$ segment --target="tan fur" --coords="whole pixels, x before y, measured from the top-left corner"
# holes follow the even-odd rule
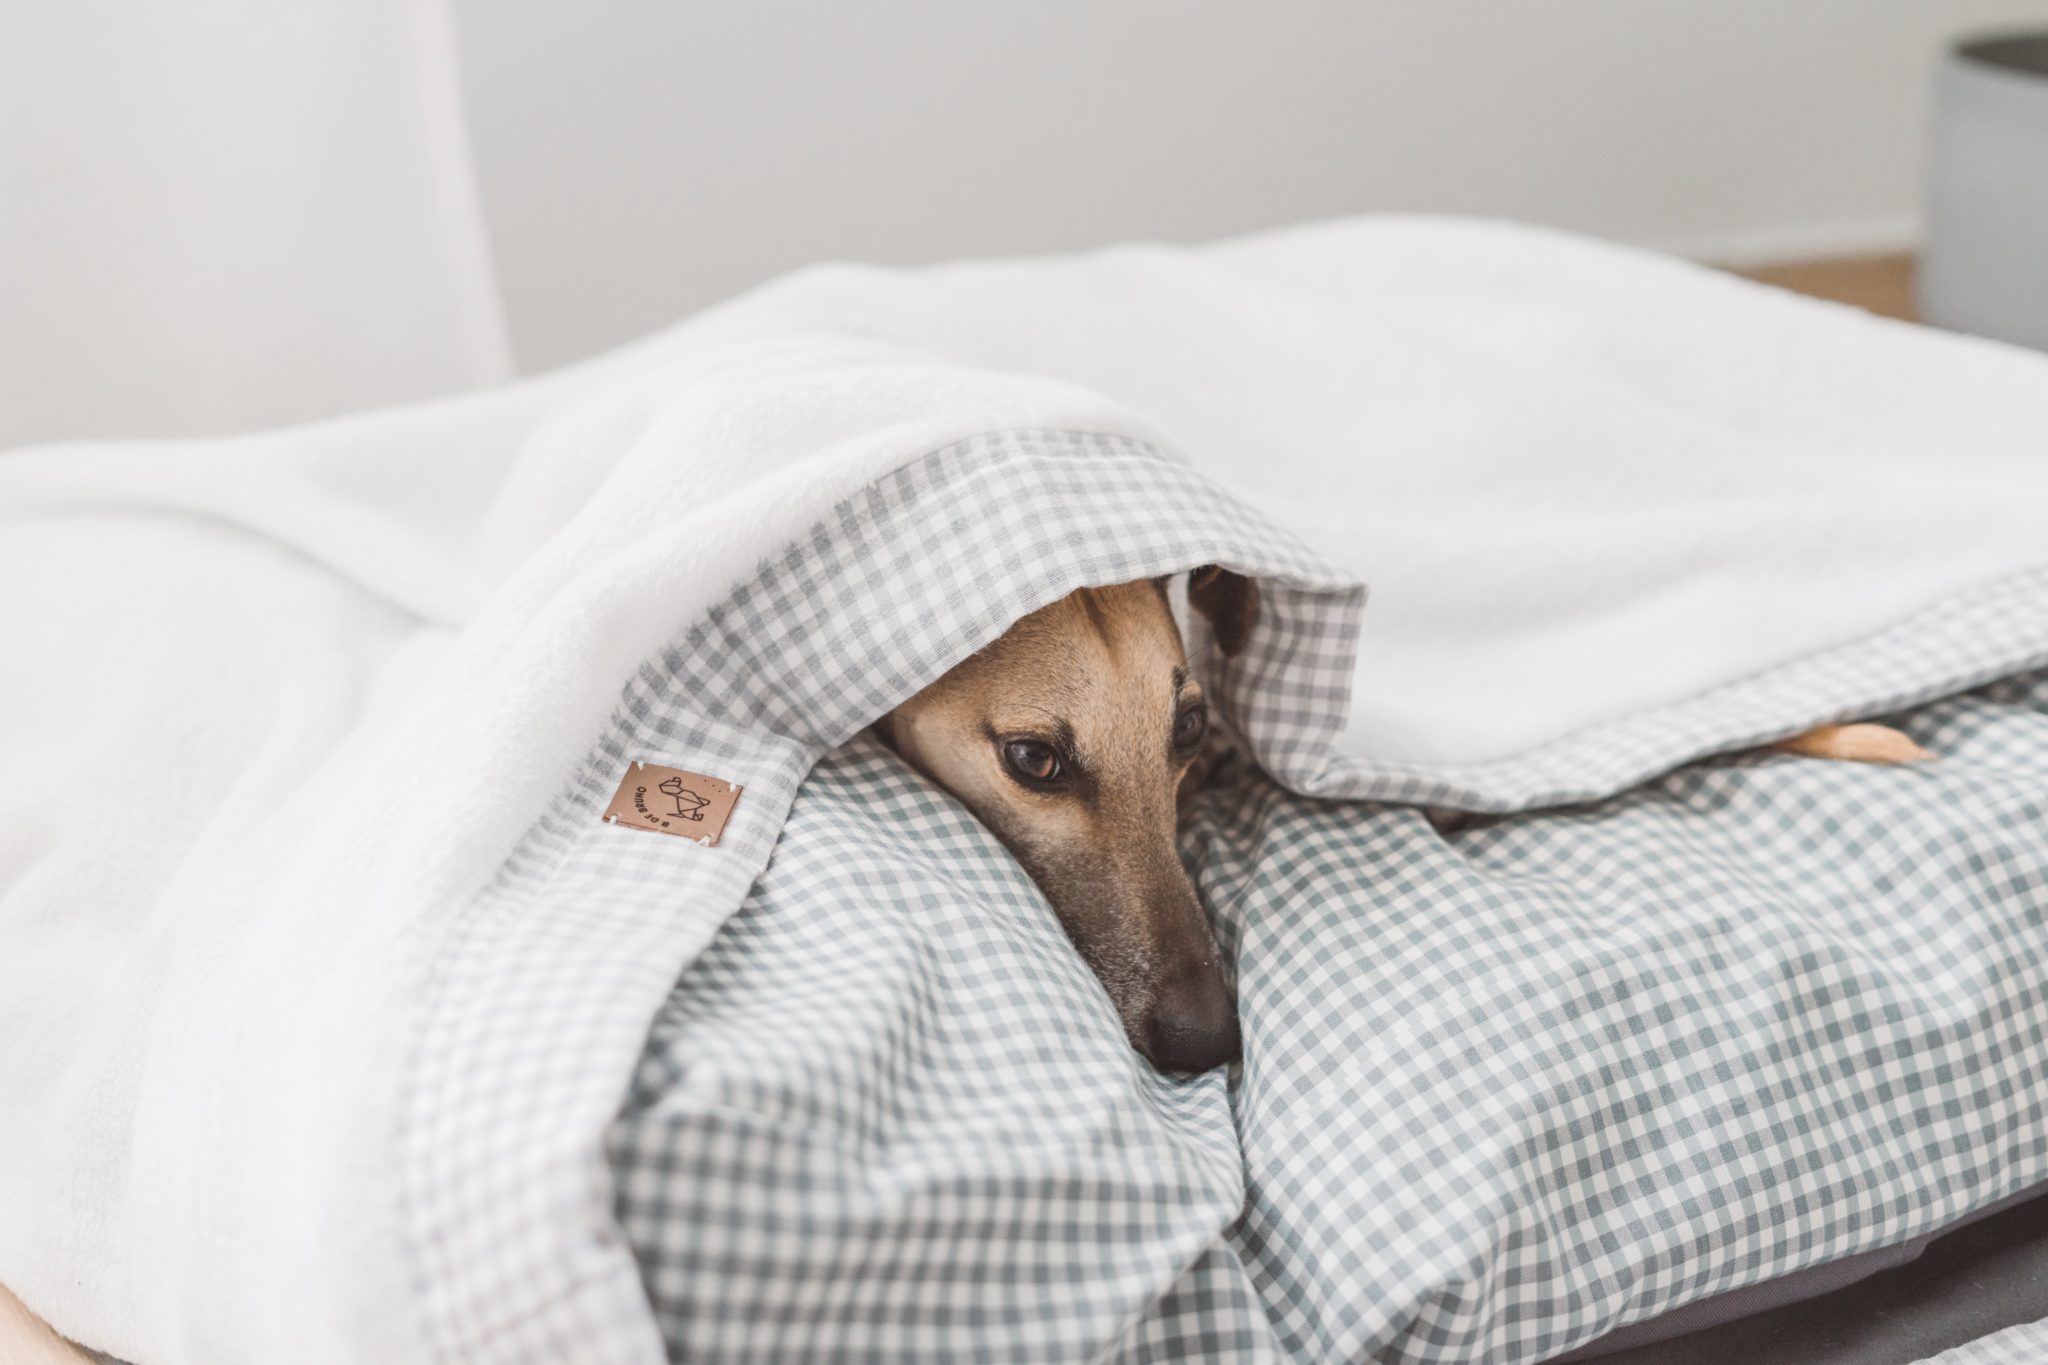
[[[1102,981],[1134,1044],[1158,1061],[1160,1052],[1199,1056],[1204,1049],[1159,1043],[1162,1014],[1185,1020],[1188,1000],[1199,997],[1205,1009],[1224,999],[1234,1056],[1235,1032],[1215,943],[1177,854],[1177,795],[1191,758],[1173,747],[1173,727],[1180,710],[1204,704],[1199,685],[1186,677],[1182,642],[1159,585],[1148,581],[1076,592],[1030,615],[893,712],[882,730],[903,757],[959,798],[1012,850],[1049,899],[1078,948]],[[1015,738],[1057,745],[1072,754],[1069,786],[1043,791],[1015,780],[1003,762],[1003,746]]]
[[[1776,752],[1830,760],[1888,764],[1925,761],[1935,756],[1898,730],[1870,723],[1825,725],[1770,746]]]

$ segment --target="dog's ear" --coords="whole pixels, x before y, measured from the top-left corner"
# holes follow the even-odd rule
[[[1209,621],[1219,646],[1227,657],[1241,652],[1250,639],[1258,614],[1258,591],[1254,580],[1219,566],[1209,565],[1191,571],[1188,578],[1189,604]]]

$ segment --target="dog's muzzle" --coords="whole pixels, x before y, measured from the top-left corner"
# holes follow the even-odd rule
[[[1163,983],[1146,1015],[1143,1027],[1144,1052],[1157,1068],[1171,1072],[1198,1073],[1241,1060],[1242,1048],[1235,1000],[1221,974],[1211,963],[1176,974]]]

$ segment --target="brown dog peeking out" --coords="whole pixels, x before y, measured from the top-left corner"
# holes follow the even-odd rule
[[[1208,729],[1207,703],[1190,673],[1162,579],[1077,591],[1031,614],[883,719],[877,730],[910,762],[961,800],[1006,844],[1044,893],[1083,957],[1102,981],[1134,1046],[1164,1071],[1198,1072],[1239,1060],[1241,1045],[1235,1007],[1205,915],[1177,855],[1177,802]],[[1897,729],[1868,723],[1823,726],[1770,746],[1776,752],[1814,758],[1890,764],[1933,757]],[[1228,656],[1242,651],[1258,618],[1257,585],[1241,575],[1211,565],[1188,575],[1188,601],[1211,623],[1218,647]]]
[[[1012,852],[1045,894],[1084,959],[1102,981],[1134,1046],[1162,1070],[1196,1073],[1240,1059],[1241,1047],[1235,1006],[1208,923],[1177,853],[1177,797],[1208,731],[1207,704],[1189,669],[1162,580],[1077,591],[1031,614],[890,714],[878,728],[902,756],[965,803]],[[1189,601],[1209,619],[1225,654],[1242,650],[1257,614],[1256,585],[1242,575],[1210,566],[1189,575]]]

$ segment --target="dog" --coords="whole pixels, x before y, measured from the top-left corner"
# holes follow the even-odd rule
[[[1209,707],[1189,664],[1163,579],[1079,590],[1031,614],[882,719],[879,733],[906,761],[961,800],[1010,851],[1043,891],[1076,948],[1103,984],[1131,1043],[1160,1070],[1195,1074],[1241,1059],[1236,1004],[1207,918],[1177,852],[1179,798],[1210,733]],[[1208,619],[1225,654],[1241,651],[1255,623],[1258,596],[1251,579],[1211,566],[1188,575],[1188,602]]]
[[[1161,1070],[1194,1074],[1241,1060],[1241,1039],[1234,998],[1210,926],[1177,852],[1178,812],[1210,729],[1208,705],[1189,665],[1163,580],[1081,589],[1029,615],[879,721],[876,730],[909,763],[963,802],[1006,845],[1045,895],[1082,957],[1101,981],[1133,1046]],[[1188,575],[1188,604],[1207,619],[1225,656],[1242,652],[1257,622],[1259,597],[1253,580],[1213,565]],[[1777,752],[1815,758],[1884,763],[1916,761],[1931,756],[1894,728],[1864,724],[1820,727],[1769,747]]]

